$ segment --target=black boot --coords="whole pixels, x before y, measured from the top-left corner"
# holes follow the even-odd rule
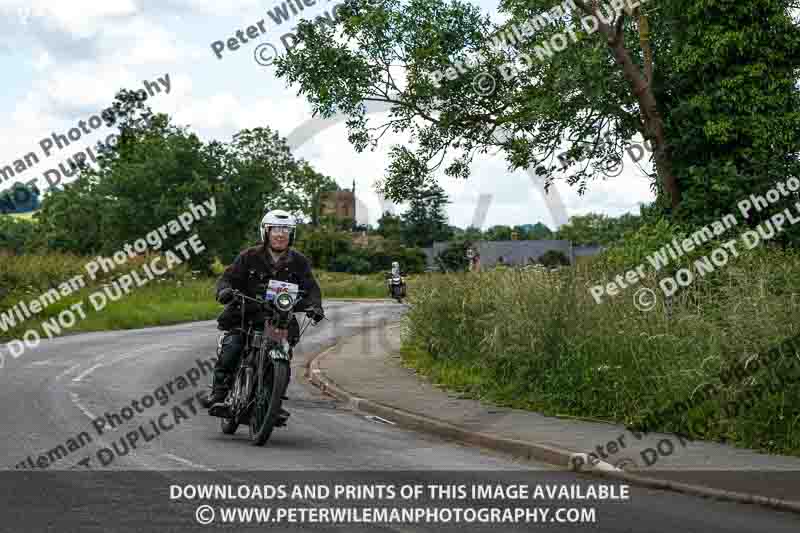
[[[206,409],[210,408],[215,404],[224,402],[226,398],[228,393],[227,389],[218,388],[213,391],[212,396],[206,396],[202,398],[201,402],[201,406]]]
[[[232,418],[233,414],[228,404],[223,402],[220,402],[213,404],[209,410],[209,415],[211,416],[223,418]]]
[[[286,426],[287,421],[290,416],[289,412],[282,408],[279,411],[278,419],[275,424],[275,427],[282,427]]]

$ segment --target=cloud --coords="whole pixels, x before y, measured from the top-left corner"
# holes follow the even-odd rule
[[[145,102],[156,111],[169,113],[177,125],[189,125],[202,139],[228,141],[240,129],[268,126],[285,137],[311,118],[311,106],[269,68],[258,67],[252,59],[254,43],[248,43],[218,61],[209,50],[208,42],[227,37],[257,20],[281,2],[274,0],[233,0],[223,3],[213,0],[74,0],[70,2],[0,0],[0,10],[31,9],[29,17],[0,17],[0,54],[14,76],[14,97],[1,100],[7,120],[0,125],[0,164],[6,164],[38,148],[38,141],[54,132],[63,132],[109,105],[120,88],[140,89],[143,79],[152,80],[169,72],[172,84],[171,94],[159,94]],[[469,180],[455,180],[439,174],[439,181],[452,200],[448,207],[449,223],[463,227],[470,224],[481,194],[493,195],[484,226],[544,222],[553,225],[543,199],[523,171],[509,171],[503,154],[477,156]],[[350,188],[354,179],[358,197],[363,201],[368,221],[374,225],[386,206],[373,187],[388,167],[390,146],[410,142],[406,133],[385,135],[376,151],[356,152],[347,139],[346,126],[341,124],[322,131],[295,151],[295,155],[308,161],[319,171],[332,177],[343,187]],[[625,174],[612,180],[592,182],[584,197],[560,182],[557,186],[571,215],[592,211],[618,214],[625,210],[636,210],[637,201],[649,201],[648,180]],[[58,160],[104,138],[107,131],[96,131],[60,154]],[[480,1],[481,8],[494,10],[498,2]],[[30,174],[53,165],[55,157]],[[316,9],[322,13],[328,4]]]

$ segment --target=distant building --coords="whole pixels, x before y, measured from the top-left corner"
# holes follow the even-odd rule
[[[480,267],[485,268],[492,268],[501,262],[508,266],[522,266],[530,264],[531,260],[536,261],[547,251],[554,250],[561,252],[570,260],[570,264],[575,264],[576,257],[591,256],[601,252],[603,248],[599,246],[590,246],[574,247],[569,240],[517,240],[515,241],[474,241],[472,246],[476,254],[480,256]],[[450,246],[450,242],[435,242],[432,247],[423,249],[426,255],[429,267],[436,266],[436,257]]]
[[[321,193],[320,198],[320,216],[325,217],[332,217],[338,220],[347,219],[355,220],[356,216],[356,208],[355,181],[353,181],[353,187],[352,191],[345,190],[339,191],[334,191]]]

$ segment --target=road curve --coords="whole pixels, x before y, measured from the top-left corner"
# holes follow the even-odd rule
[[[0,372],[0,419],[5,430],[0,437],[0,454],[6,471],[0,472],[0,497],[8,503],[0,514],[0,531],[37,531],[42,524],[58,524],[61,531],[150,531],[188,531],[199,526],[165,497],[165,487],[189,473],[207,483],[264,482],[265,472],[308,470],[309,475],[342,472],[357,480],[361,471],[371,482],[416,470],[423,480],[429,471],[457,471],[486,480],[524,474],[529,483],[598,483],[594,478],[558,471],[544,464],[524,463],[486,451],[453,444],[351,411],[308,384],[303,374],[308,360],[340,339],[400,318],[405,306],[392,303],[329,302],[326,306],[330,321],[309,329],[296,350],[287,408],[292,414],[287,428],[277,428],[265,447],[251,446],[245,426],[232,437],[221,434],[218,421],[198,410],[194,394],[206,391],[210,379],[208,359],[214,356],[218,332],[213,321],[166,327],[75,335],[46,341],[15,359],[7,355],[5,366]],[[757,507],[710,501],[677,494],[631,487],[631,501],[599,507],[597,523],[553,526],[559,530],[594,531],[776,531],[798,531],[798,516]],[[119,518],[113,522],[88,518],[97,509],[62,505],[48,499],[57,493],[63,498],[65,494],[97,495],[95,503]],[[429,531],[442,526],[423,524],[372,528],[383,531]],[[113,472],[124,472],[128,485],[123,491]],[[146,396],[155,404],[146,409],[142,402]],[[159,485],[153,490],[140,490],[149,483]],[[291,528],[304,531],[305,524],[292,524]]]

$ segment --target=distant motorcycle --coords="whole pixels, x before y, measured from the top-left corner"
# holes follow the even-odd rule
[[[398,303],[402,303],[402,299],[406,297],[406,284],[401,274],[387,274],[388,285],[390,296],[398,301]]]
[[[290,364],[294,353],[288,341],[288,327],[301,294],[297,285],[284,282],[270,281],[265,299],[253,298],[234,290],[234,298],[241,298],[242,320],[242,330],[245,334],[245,344],[232,387],[225,401],[232,416],[221,420],[221,431],[226,434],[235,434],[240,424],[249,423],[251,441],[262,447],[269,438],[274,428],[285,425],[285,420],[279,416],[283,399],[290,379]],[[245,323],[246,300],[252,302],[260,309],[272,309],[272,315],[264,324]],[[300,333],[301,338],[311,321],[312,310],[308,310],[307,318]]]

